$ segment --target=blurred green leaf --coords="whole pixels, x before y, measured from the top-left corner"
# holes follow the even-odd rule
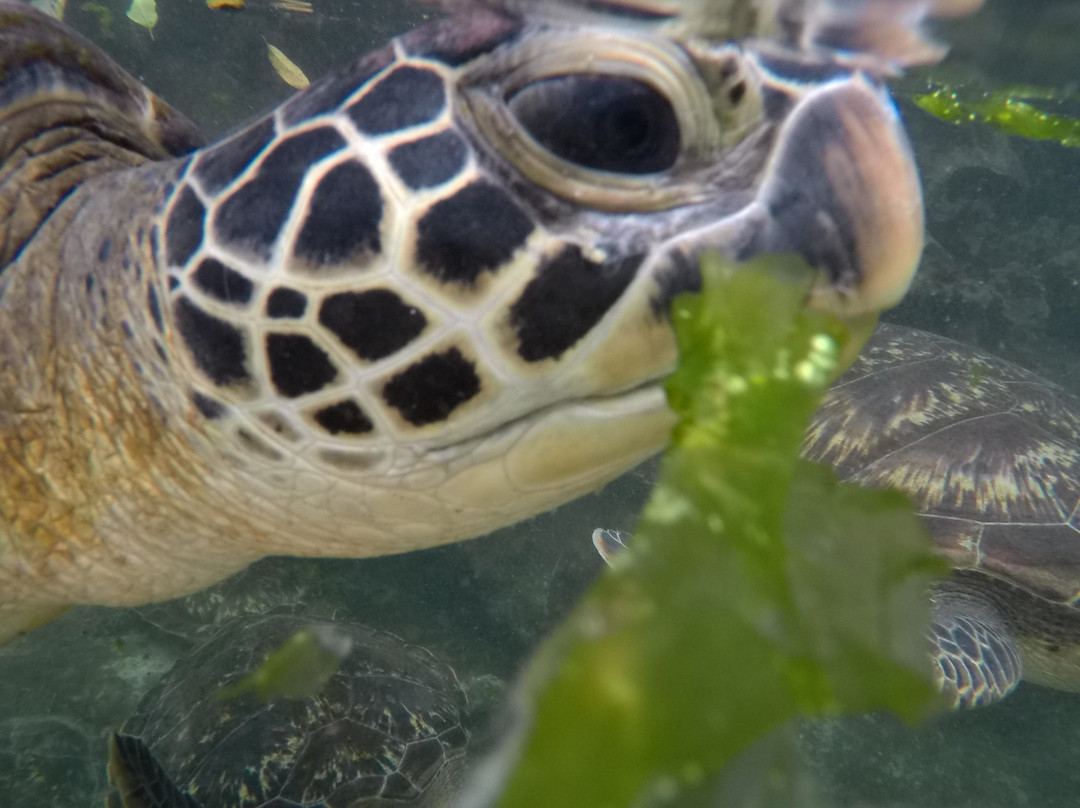
[[[131,4],[126,14],[127,17],[137,24],[146,28],[151,32],[156,25],[158,20],[158,14],[156,8],[156,0],[132,0]]]
[[[620,808],[672,797],[712,777],[769,732],[793,717],[885,708],[915,720],[932,708],[925,638],[928,623],[927,586],[940,565],[931,554],[929,539],[901,495],[866,492],[838,483],[831,471],[798,460],[804,428],[831,376],[847,335],[838,321],[803,309],[809,273],[799,260],[770,258],[736,269],[717,258],[704,261],[702,294],[678,298],[672,310],[682,358],[666,389],[680,419],[658,483],[632,542],[533,662],[524,685],[534,701],[528,738],[499,804],[505,808],[560,805]],[[771,764],[759,777],[783,779],[784,771]],[[750,789],[745,765],[734,782]]]
[[[218,693],[218,698],[229,699],[250,692],[263,701],[279,698],[308,698],[317,694],[337,672],[341,662],[352,650],[352,639],[343,632],[335,632],[332,628],[320,626],[316,628],[302,629],[296,632],[277,648],[252,672],[238,681],[221,689]]]
[[[84,2],[80,4],[80,9],[88,13],[96,15],[98,22],[101,35],[106,38],[113,38],[113,33],[112,26],[113,18],[111,10],[105,5],[95,2]]]
[[[1068,147],[1080,147],[1080,119],[1066,115],[1049,113],[1029,101],[1058,102],[1067,100],[1068,94],[1050,89],[1026,86],[1006,87],[991,91],[972,90],[957,86],[940,85],[932,87],[931,92],[911,94],[912,101],[925,111],[945,121],[957,124],[985,124],[1009,134],[1036,140],[1051,140]]]

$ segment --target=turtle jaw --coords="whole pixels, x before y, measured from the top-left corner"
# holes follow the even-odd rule
[[[807,303],[849,319],[871,316],[898,303],[910,284],[923,247],[923,204],[915,161],[897,112],[885,90],[858,73],[819,86],[800,90],[794,106],[777,131],[774,151],[753,201],[738,212],[671,241],[668,245],[684,265],[708,251],[719,251],[740,262],[764,253],[798,253],[817,270]]]
[[[559,402],[504,424],[485,435],[427,451],[422,459],[428,465],[444,469],[447,476],[436,492],[438,499],[469,528],[446,524],[438,542],[450,541],[463,535],[478,535],[550,508],[595,490],[660,451],[668,440],[676,418],[667,404],[661,376],[627,390]]]

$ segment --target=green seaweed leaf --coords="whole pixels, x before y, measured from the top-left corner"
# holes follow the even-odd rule
[[[234,698],[249,692],[264,701],[280,698],[309,698],[317,694],[337,672],[341,662],[352,650],[352,640],[346,634],[321,626],[298,630],[270,654],[257,668],[239,680],[219,690],[217,696],[222,699]]]
[[[523,683],[530,726],[499,804],[505,808],[558,805],[635,806],[693,790],[791,718],[884,708],[915,721],[935,705],[926,673],[927,586],[941,566],[931,553],[929,539],[903,496],[888,492],[868,492],[838,483],[831,470],[798,460],[804,427],[832,376],[846,337],[845,328],[828,316],[803,310],[808,273],[798,260],[772,257],[738,269],[714,257],[703,262],[704,286],[700,295],[679,297],[673,308],[682,361],[667,385],[669,400],[680,419],[658,483],[632,542],[532,663]]]
[[[80,9],[88,13],[96,15],[98,19],[99,30],[102,36],[110,39],[114,36],[112,26],[113,18],[111,10],[106,6],[100,3],[94,2],[84,2],[80,4]]]
[[[1045,88],[1024,86],[1006,87],[992,91],[972,92],[963,88],[946,85],[932,86],[931,92],[911,94],[911,100],[925,111],[942,120],[956,124],[982,124],[991,126],[1005,133],[1035,140],[1050,140],[1068,147],[1080,147],[1080,119],[1044,111],[1028,101],[1059,102],[1068,99],[1065,93]]]

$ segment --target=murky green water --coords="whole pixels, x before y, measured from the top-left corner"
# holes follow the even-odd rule
[[[624,477],[603,492],[485,539],[401,557],[359,561],[268,560],[206,594],[136,611],[80,609],[0,651],[0,804],[31,808],[86,808],[103,804],[105,735],[131,714],[142,695],[175,659],[231,613],[302,603],[315,614],[353,618],[433,649],[465,675],[509,679],[538,639],[558,621],[601,567],[587,538],[594,525],[629,528],[648,490],[649,468]],[[1080,393],[1080,151],[1015,139],[978,127],[956,128],[935,120],[901,99],[925,177],[929,235],[924,264],[910,295],[887,319],[945,334],[1019,362]],[[1080,803],[1080,697],[1025,684],[999,707],[946,717],[914,733],[883,716],[810,724],[802,732],[803,752],[830,806],[940,806],[1071,806]],[[209,11],[202,0],[159,0],[160,21],[151,34],[124,18],[124,2],[70,0],[66,18],[214,136],[272,106],[291,92],[268,64],[265,42],[278,46],[312,78],[421,21],[427,12],[394,0],[315,0],[313,15],[275,10],[267,0],[251,0],[243,13]],[[958,75],[1073,89],[1080,78],[1080,5],[1072,0],[990,2],[984,14],[945,29],[955,47],[948,69]]]

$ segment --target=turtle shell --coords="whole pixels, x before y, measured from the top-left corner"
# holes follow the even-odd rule
[[[807,458],[833,464],[841,478],[868,487],[894,487],[912,496],[942,555],[957,568],[976,569],[1007,580],[1041,597],[1075,607],[1080,587],[1080,536],[1077,531],[1080,490],[1080,401],[1057,386],[1013,364],[942,337],[904,327],[882,325],[859,357],[828,393],[809,430],[804,448]]]
[[[141,738],[181,792],[188,791],[201,805],[257,808],[271,804],[302,808],[360,808],[390,805],[431,805],[455,790],[469,736],[464,723],[467,698],[453,670],[425,650],[363,626],[280,614],[239,618],[227,624],[207,642],[181,658],[146,697],[122,731]],[[251,693],[222,699],[221,689],[242,679],[298,630],[324,626],[351,641],[351,649],[329,681],[315,697],[261,700]]]

